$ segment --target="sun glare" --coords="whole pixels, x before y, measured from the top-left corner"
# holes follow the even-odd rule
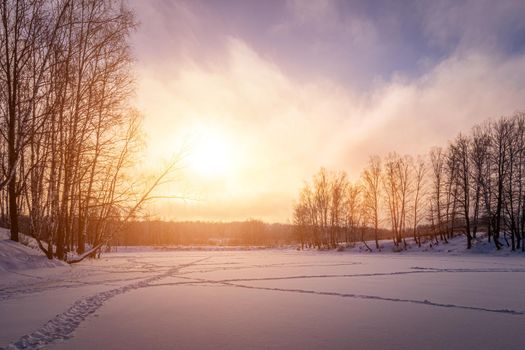
[[[233,149],[229,140],[220,130],[208,128],[199,128],[190,147],[189,156],[189,168],[193,171],[202,176],[210,177],[225,176],[231,171],[233,163]]]

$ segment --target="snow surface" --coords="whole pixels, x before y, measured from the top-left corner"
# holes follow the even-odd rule
[[[76,265],[0,272],[0,345],[10,349],[172,349],[462,349],[524,349],[524,341],[521,336],[525,323],[525,259],[521,256],[497,256],[486,254],[449,254],[407,253],[356,254],[352,252],[277,250],[246,251],[121,251],[105,254],[102,259],[86,261]]]
[[[65,263],[55,260],[49,260],[42,252],[39,248],[35,240],[24,235],[20,235],[20,239],[22,244],[9,240],[9,231],[4,228],[0,228],[0,271],[13,271],[40,268],[48,268],[65,265]]]

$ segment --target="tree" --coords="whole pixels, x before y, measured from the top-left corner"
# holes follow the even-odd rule
[[[339,236],[344,225],[345,208],[344,203],[346,191],[349,185],[346,173],[341,172],[331,174],[330,185],[331,191],[330,198],[331,196],[330,207],[330,220],[329,224],[330,240],[329,245],[335,248],[341,237]]]
[[[8,208],[12,240],[18,240],[20,215],[28,218],[27,233],[35,237],[46,255],[64,260],[75,250],[79,254],[84,253],[86,243],[96,247],[107,230],[128,211],[133,195],[127,173],[140,140],[140,118],[128,102],[133,89],[130,68],[132,63],[128,40],[130,32],[135,25],[132,12],[120,2],[111,0],[74,2],[69,0],[50,1],[38,0],[5,0],[0,8],[2,23],[0,30],[0,93],[1,129],[0,150],[6,150],[1,155],[0,202]]]
[[[381,160],[378,156],[370,157],[368,165],[363,172],[361,177],[363,186],[363,204],[364,216],[371,222],[374,232],[374,236],[376,249],[379,249],[379,242],[378,242],[380,215],[381,180]]]
[[[7,191],[10,231],[12,240],[18,241],[19,225],[18,218],[19,214],[20,182],[25,180],[21,171],[22,167],[21,160],[23,153],[33,134],[30,130],[31,125],[42,125],[42,115],[38,114],[39,109],[37,104],[42,98],[43,87],[45,83],[44,78],[50,67],[51,50],[58,36],[58,31],[70,2],[64,1],[60,2],[50,9],[44,0],[25,0],[11,1],[5,0],[0,7],[0,15],[2,19],[2,24],[0,30],[0,81],[2,94],[0,102],[0,108],[6,132],[2,132],[2,136],[7,146],[7,165],[4,172],[4,177],[0,181],[0,189],[7,185]]]
[[[476,126],[473,130],[471,143],[472,145],[470,156],[472,184],[472,189],[474,193],[474,204],[472,221],[473,223],[473,230],[472,235],[474,239],[476,236],[480,222],[480,214],[482,211],[482,202],[484,190],[487,186],[488,152],[489,144],[489,140],[482,127]],[[488,227],[490,232],[490,224]]]
[[[492,189],[493,199],[495,201],[494,212],[494,230],[493,235],[494,243],[497,249],[501,249],[502,245],[499,240],[503,219],[502,215],[504,206],[504,199],[505,183],[508,179],[509,171],[510,146],[512,138],[512,122],[507,118],[502,118],[490,124],[491,126],[490,140],[491,150],[490,154],[492,167],[491,172],[491,176],[494,180],[494,185]]]
[[[412,224],[413,232],[413,236],[419,247],[421,247],[421,239],[419,235],[418,227],[421,222],[424,215],[421,215],[421,205],[424,201],[426,195],[425,188],[425,181],[426,177],[427,169],[424,158],[419,156],[413,166],[413,171],[415,178],[414,184],[413,211],[413,226]]]
[[[451,176],[457,176],[457,179],[451,179],[451,183],[457,184],[458,191],[454,191],[454,201],[458,202],[462,209],[464,227],[464,231],[467,238],[467,249],[472,248],[471,221],[471,186],[470,155],[470,141],[464,136],[460,134],[453,143],[451,143],[449,152],[450,162],[456,170],[451,172]]]
[[[353,184],[349,183],[346,189],[345,198],[345,208],[346,206],[345,215],[345,242],[353,242],[357,241],[358,230],[361,224],[362,208],[362,190],[360,184]]]

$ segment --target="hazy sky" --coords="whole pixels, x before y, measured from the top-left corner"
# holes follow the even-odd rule
[[[155,207],[160,217],[178,220],[236,220],[250,217],[282,222],[289,220],[293,202],[302,183],[321,167],[347,171],[352,179],[357,179],[369,156],[393,151],[412,154],[426,153],[433,145],[443,145],[460,131],[467,131],[477,122],[525,109],[525,1],[519,1],[246,1],[222,1],[130,0],[140,25],[131,40],[136,58],[137,93],[136,104],[143,112],[150,158],[155,165],[185,144],[190,150],[176,187],[162,189],[167,193],[178,192],[190,197],[189,201],[164,201]]]

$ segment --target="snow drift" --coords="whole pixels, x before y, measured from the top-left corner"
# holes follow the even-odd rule
[[[65,265],[65,263],[54,259],[50,261],[41,251],[34,240],[24,235],[21,235],[21,241],[27,243],[27,245],[9,240],[9,230],[0,227],[0,271],[9,271],[61,266]]]

